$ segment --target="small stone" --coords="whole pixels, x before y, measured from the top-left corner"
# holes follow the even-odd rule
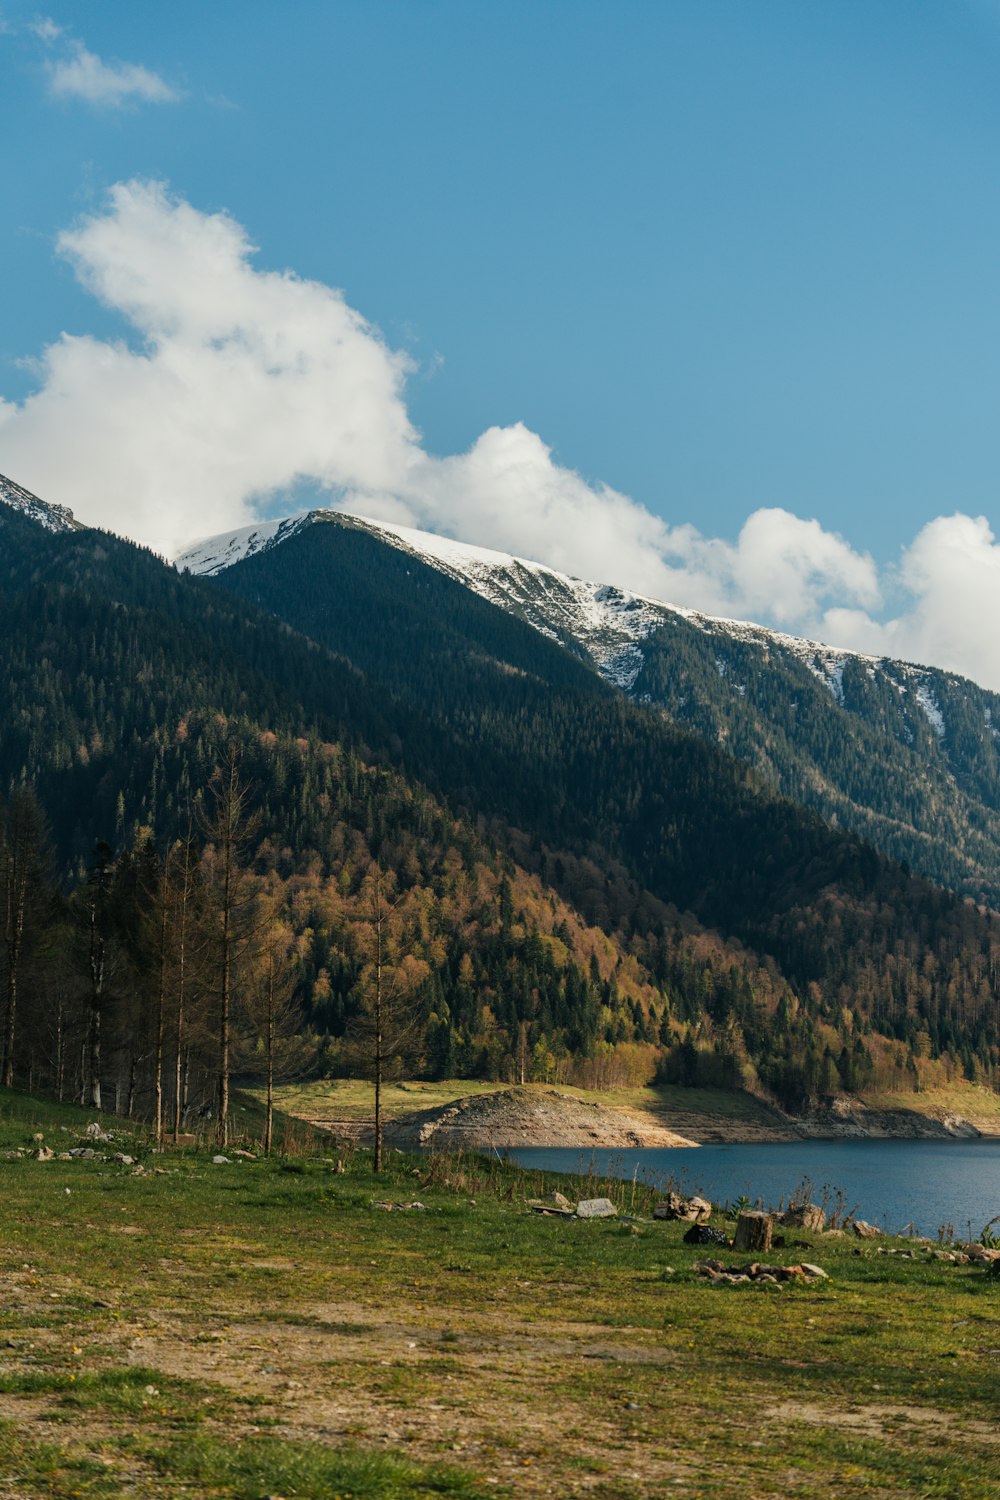
[[[41,1162],[46,1162],[54,1159],[55,1153],[52,1149],[40,1144],[36,1149],[33,1154],[34,1159]]]
[[[853,1220],[850,1228],[857,1237],[869,1240],[879,1239],[881,1232],[877,1227],[866,1221],[862,1220]]]
[[[802,1262],[801,1267],[802,1271],[809,1277],[824,1280],[829,1279],[828,1273],[822,1268],[815,1264]]]
[[[212,1160],[213,1164],[219,1165],[222,1164],[229,1164],[229,1158],[221,1153],[213,1156]]]
[[[126,1153],[116,1152],[113,1158],[114,1161],[124,1166],[130,1166],[134,1165],[134,1158]]]

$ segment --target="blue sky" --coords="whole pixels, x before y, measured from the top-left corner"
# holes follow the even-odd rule
[[[0,6],[3,95],[0,369],[0,471],[168,550],[191,526],[178,498],[175,535],[95,492],[123,482],[93,444],[73,448],[74,405],[55,403],[53,386],[69,377],[37,361],[67,333],[140,351],[161,333],[107,282],[108,243],[60,244],[59,234],[102,222],[126,235],[106,194],[118,183],[166,184],[166,200],[142,200],[144,247],[180,203],[207,220],[223,211],[257,249],[240,263],[338,288],[391,356],[372,442],[407,419],[422,475],[403,494],[391,477],[317,452],[312,429],[288,436],[302,451],[263,455],[261,488],[235,486],[216,516],[222,527],[316,492],[585,570],[594,558],[559,540],[577,498],[616,579],[722,612],[768,614],[774,622],[879,650],[894,645],[939,658],[985,679],[994,668],[962,652],[973,621],[945,622],[927,612],[961,586],[963,557],[981,593],[1000,592],[1000,567],[990,531],[1000,524],[1000,305],[996,251],[1000,245],[1000,5],[986,0],[731,0],[314,3],[104,3]],[[543,463],[537,446],[479,438],[520,428],[542,442],[555,491],[550,528],[531,535],[529,502],[509,505],[494,473]],[[310,344],[311,385],[293,396],[307,403],[333,373]],[[219,442],[241,447],[239,414],[218,417]],[[58,417],[67,442],[65,473],[52,456]],[[602,539],[626,531],[633,550],[618,557]],[[926,577],[943,549],[960,571]],[[185,249],[197,279],[196,220]],[[492,464],[477,501],[459,505]],[[772,579],[765,569],[769,549],[784,561]],[[28,421],[21,403],[46,390]],[[745,540],[748,517],[771,515]],[[957,511],[967,527],[940,530]],[[216,518],[199,495],[198,518]]]

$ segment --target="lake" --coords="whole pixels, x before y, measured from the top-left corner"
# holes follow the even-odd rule
[[[630,1179],[636,1171],[640,1180],[689,1194],[698,1193],[722,1205],[744,1196],[766,1208],[785,1202],[806,1182],[811,1202],[827,1202],[828,1211],[839,1205],[895,1234],[914,1221],[916,1232],[936,1237],[941,1226],[951,1225],[956,1236],[978,1235],[987,1222],[1000,1212],[1000,1141],[837,1140],[745,1145],[708,1145],[696,1148],[627,1149],[589,1152],[576,1149],[512,1148],[505,1154],[522,1165],[553,1171],[586,1173],[592,1164],[598,1174]]]

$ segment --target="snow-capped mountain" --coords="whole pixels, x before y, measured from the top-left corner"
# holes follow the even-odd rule
[[[54,532],[84,529],[82,523],[77,521],[71,510],[66,507],[46,502],[0,473],[0,503],[7,505],[48,530]]]
[[[366,530],[395,547],[414,556],[565,645],[582,647],[601,674],[626,691],[642,693],[640,679],[649,654],[649,641],[666,625],[684,621],[723,648],[734,641],[800,661],[842,707],[845,703],[844,674],[848,662],[860,664],[868,675],[887,674],[898,694],[910,693],[939,739],[947,730],[931,681],[942,674],[933,669],[857,653],[753,624],[715,616],[653,599],[608,584],[582,580],[537,562],[426,532],[331,510],[312,510],[283,520],[264,522],[206,540],[179,556],[177,567],[211,577],[242,560],[288,541],[310,525],[331,524]],[[745,685],[732,678],[733,664],[722,654],[715,660],[719,676],[731,679],[736,692],[745,694]]]
[[[1000,697],[950,672],[900,661],[866,656],[751,624],[710,616],[602,583],[577,579],[537,562],[391,524],[318,509],[210,539],[184,553],[177,565],[213,577],[337,648],[298,592],[321,598],[325,589],[354,590],[335,538],[348,531],[414,560],[413,584],[425,566],[558,642],[632,697],[746,762],[783,793],[941,882],[997,903],[1000,892]],[[280,547],[283,565],[272,569],[266,560]],[[407,574],[396,569],[397,587],[407,588]]]

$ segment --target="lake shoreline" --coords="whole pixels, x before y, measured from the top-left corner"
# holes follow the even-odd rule
[[[489,1088],[436,1103],[425,1109],[395,1109],[385,1123],[386,1143],[399,1149],[492,1151],[518,1147],[561,1149],[676,1148],[727,1144],[747,1145],[803,1141],[890,1140],[929,1141],[1000,1139],[1000,1113],[990,1112],[993,1099],[970,1090],[964,1111],[915,1095],[903,1105],[896,1099],[835,1096],[797,1117],[751,1095],[735,1096],[725,1104],[693,1094],[690,1107],[679,1090],[667,1101],[662,1096],[603,1099],[556,1086],[528,1085]],[[331,1134],[364,1145],[371,1137],[371,1117],[333,1118],[310,1112],[311,1122]]]

